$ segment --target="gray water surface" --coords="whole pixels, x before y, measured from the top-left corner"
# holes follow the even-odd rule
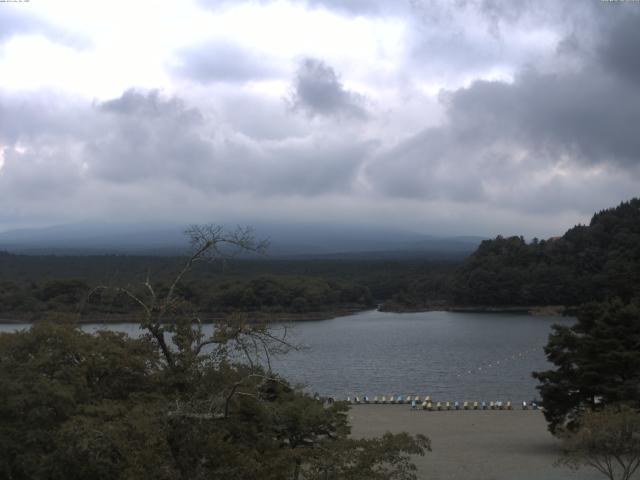
[[[497,400],[528,401],[537,396],[531,371],[551,368],[544,356],[543,347],[554,323],[571,324],[575,319],[512,314],[429,312],[404,314],[371,311],[329,320],[288,324],[288,340],[306,347],[302,350],[272,359],[273,368],[291,381],[305,386],[309,391],[339,397],[359,395],[431,395],[436,401]],[[85,324],[82,328],[89,332],[104,328],[122,331],[134,336],[141,334],[137,324]],[[2,324],[0,332],[29,327],[25,324]]]

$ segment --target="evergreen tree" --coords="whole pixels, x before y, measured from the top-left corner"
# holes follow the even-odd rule
[[[628,404],[635,408],[640,408],[640,301],[636,300],[627,304],[617,299],[601,303],[588,303],[580,309],[576,325],[569,327],[555,325],[545,350],[548,360],[555,365],[555,369],[542,372],[534,372],[533,376],[540,381],[539,390],[543,400],[545,415],[552,433],[566,425],[570,429],[577,427],[584,411],[615,403]]]

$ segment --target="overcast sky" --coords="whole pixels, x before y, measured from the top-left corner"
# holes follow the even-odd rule
[[[142,1],[32,0],[28,2],[0,2],[0,230],[89,220],[198,222],[313,221],[390,226],[434,234],[521,234],[543,237],[560,234],[575,223],[588,221],[592,212],[640,194],[640,2],[587,0],[441,0]]]

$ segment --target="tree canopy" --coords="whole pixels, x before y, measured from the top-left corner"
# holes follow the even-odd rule
[[[563,441],[563,454],[559,463],[577,469],[581,466],[585,465],[596,469],[610,480],[630,480],[640,466],[640,412],[621,405],[610,405],[599,411],[587,411],[581,421],[581,426],[576,432],[572,432],[562,435]]]
[[[195,262],[201,261],[223,244],[252,250],[256,245],[244,230],[232,235],[219,229],[202,229],[192,232],[194,252],[172,283],[157,291],[148,277],[137,291],[122,287],[115,289],[140,307],[143,335],[136,339],[115,332],[86,333],[73,324],[35,323],[29,330],[0,334],[0,477],[13,480],[124,479],[194,480],[207,478],[244,479],[386,479],[409,480],[417,478],[410,455],[423,455],[431,446],[425,436],[387,435],[377,439],[357,440],[349,438],[346,402],[328,402],[291,387],[287,381],[270,370],[269,355],[292,347],[268,325],[252,322],[244,315],[231,315],[216,323],[212,334],[205,337],[197,313],[181,295],[179,286]]]
[[[588,301],[601,300],[616,296],[628,301],[640,293],[640,199],[635,198],[616,207],[595,214],[588,226],[580,225],[573,227],[561,237],[544,240],[535,239],[527,243],[523,237],[498,237],[493,240],[484,241],[454,274],[452,281],[452,302],[463,305],[567,305],[576,306]]]
[[[598,303],[589,303],[582,307],[573,326],[555,326],[545,349],[549,361],[555,365],[555,369],[532,373],[540,382],[539,389],[544,405],[544,413],[552,432],[565,425],[571,429],[578,427],[583,413],[587,410],[596,409],[606,405],[623,403],[640,409],[640,301],[625,303],[619,299]]]

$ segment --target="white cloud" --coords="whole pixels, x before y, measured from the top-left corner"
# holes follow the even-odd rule
[[[0,207],[4,210],[0,225],[114,216],[124,209],[129,216],[181,217],[215,215],[280,218],[310,218],[409,224],[412,228],[488,234],[495,230],[558,232],[562,223],[582,220],[587,211],[615,203],[634,193],[639,145],[635,137],[638,69],[630,45],[637,43],[638,14],[619,14],[590,4],[568,8],[552,1],[518,4],[504,0],[333,1],[327,0],[191,1],[187,2],[58,0],[26,3],[21,11],[0,9],[0,50]]]

